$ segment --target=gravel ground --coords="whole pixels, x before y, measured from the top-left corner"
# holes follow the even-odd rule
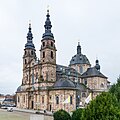
[[[4,109],[0,109],[0,120],[30,120],[30,113],[17,112],[15,111],[11,112],[7,112],[6,108],[4,111]]]

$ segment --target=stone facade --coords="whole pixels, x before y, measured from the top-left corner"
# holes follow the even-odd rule
[[[16,93],[17,99],[17,107],[20,108],[30,109],[43,110],[56,111],[60,109],[63,109],[69,112],[72,111],[81,106],[85,106],[85,100],[88,96],[90,92],[92,93],[93,97],[94,98],[103,91],[106,91],[108,88],[108,84],[107,77],[104,76],[99,70],[100,67],[97,60],[96,67],[91,68],[91,65],[89,61],[86,56],[81,53],[81,48],[80,43],[78,43],[77,50],[77,54],[72,57],[69,67],[56,64],[56,50],[54,37],[51,31],[52,26],[51,23],[50,18],[49,11],[47,11],[46,20],[44,27],[45,27],[45,32],[42,37],[41,43],[40,54],[40,59],[37,58],[36,53],[35,47],[32,40],[33,38],[31,28],[31,24],[29,24],[29,30],[27,36],[27,42],[25,45],[24,53],[23,58],[23,74],[22,83],[18,88]]]

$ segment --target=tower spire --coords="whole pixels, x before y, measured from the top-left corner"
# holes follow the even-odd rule
[[[31,22],[29,20],[29,26],[27,36],[27,43],[25,44],[25,48],[30,48],[35,49],[35,47],[32,40],[33,39],[33,35],[31,30],[32,30],[31,26]]]
[[[81,49],[80,42],[78,40],[77,52],[77,54],[81,54]]]
[[[46,19],[44,27],[45,27],[45,32],[42,37],[44,39],[54,39],[54,37],[52,33],[51,32],[52,25],[51,24],[50,18],[49,9],[47,9],[47,12]]]

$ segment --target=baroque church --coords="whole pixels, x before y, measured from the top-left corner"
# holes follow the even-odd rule
[[[78,43],[76,55],[74,55],[70,61],[70,64],[67,66],[56,64],[56,53],[57,49],[56,49],[54,36],[52,32],[51,31],[52,26],[51,24],[49,10],[47,10],[46,20],[45,22],[44,29],[45,27],[45,32],[42,37],[41,42],[40,54],[40,58],[38,59],[36,55],[36,51],[35,46],[33,42],[33,37],[31,25],[30,23],[29,25],[27,37],[27,42],[25,46],[23,57],[23,76],[21,84],[17,89],[16,93],[17,99],[17,107],[19,108],[41,110],[56,111],[60,109],[63,109],[69,112],[74,110],[80,107],[84,107],[86,105],[85,101],[86,99],[89,95],[91,93],[93,99],[102,92],[108,90],[110,83],[107,79],[107,77],[100,72],[100,67],[99,62],[97,59],[95,62],[95,66],[91,68],[91,64],[85,54],[84,56],[81,51],[81,46],[79,42]]]

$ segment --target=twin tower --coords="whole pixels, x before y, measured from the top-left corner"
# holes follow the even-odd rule
[[[37,78],[39,77],[40,79],[38,80],[44,80],[42,81],[48,80],[46,81],[54,82],[56,79],[56,51],[57,51],[55,46],[55,42],[53,33],[51,31],[52,26],[51,23],[50,19],[49,10],[47,10],[46,20],[45,22],[44,29],[45,27],[45,32],[42,37],[41,43],[42,43],[40,50],[40,61],[36,56],[36,51],[35,47],[33,43],[33,35],[31,29],[31,24],[29,24],[29,30],[27,36],[27,44],[26,42],[24,51],[23,60],[23,80],[22,84],[29,84],[29,85],[35,82],[34,80],[35,76]],[[33,69],[34,73],[32,74],[30,70],[31,70],[32,67],[34,67]],[[31,79],[32,76],[32,81]],[[27,79],[24,79],[25,78]]]

